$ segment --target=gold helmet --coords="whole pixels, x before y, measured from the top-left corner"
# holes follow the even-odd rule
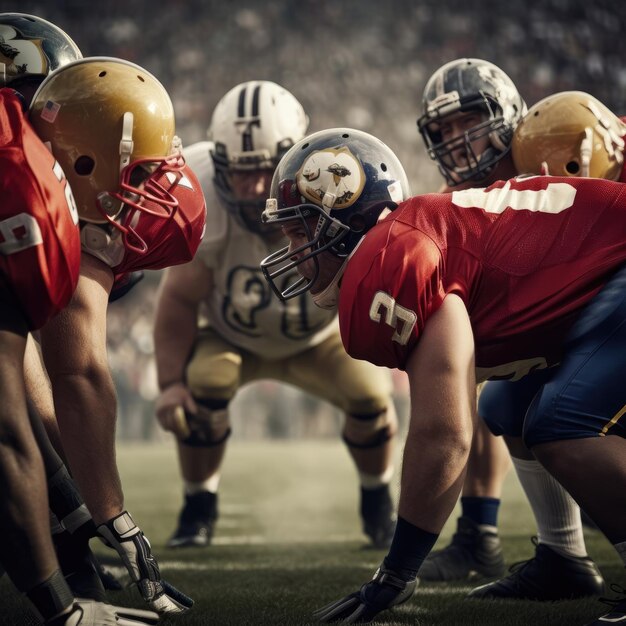
[[[62,166],[73,191],[81,220],[96,223],[108,223],[128,234],[133,233],[132,222],[135,212],[143,210],[155,215],[155,204],[160,216],[169,217],[176,208],[177,202],[168,189],[158,182],[165,170],[178,176],[184,163],[180,153],[180,142],[174,134],[174,108],[165,89],[158,80],[143,68],[124,60],[106,57],[91,57],[68,64],[48,76],[34,95],[30,108],[30,120],[41,140],[48,143],[54,156]],[[142,207],[144,200],[149,200],[150,209]],[[134,246],[130,241],[129,246],[141,248],[141,241]]]
[[[581,176],[617,180],[621,175],[624,159],[624,136],[626,132],[626,125],[604,105],[590,94],[578,91],[568,91],[551,95],[532,106],[515,130],[512,145],[512,155],[516,169],[521,174],[545,174],[559,176]]]

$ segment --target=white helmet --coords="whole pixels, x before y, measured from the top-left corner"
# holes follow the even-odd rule
[[[305,136],[308,125],[308,118],[302,106],[292,94],[278,84],[268,81],[247,81],[236,86],[223,96],[216,106],[208,132],[209,139],[214,143],[211,154],[215,167],[215,183],[216,189],[227,210],[246,228],[255,232],[264,232],[260,217],[265,205],[265,198],[251,199],[240,198],[233,187],[231,175],[235,172],[256,172],[267,170],[270,178],[281,157],[298,141]]]

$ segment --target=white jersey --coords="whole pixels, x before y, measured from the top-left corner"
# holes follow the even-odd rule
[[[320,343],[338,329],[336,313],[317,308],[308,293],[283,303],[275,296],[260,270],[260,261],[276,249],[287,244],[286,239],[274,247],[268,245],[261,237],[244,229],[223,207],[214,187],[214,167],[209,151],[212,145],[209,141],[196,143],[184,150],[185,159],[200,180],[207,206],[206,234],[196,254],[213,272],[214,288],[204,308],[207,324],[231,344],[268,359],[275,360],[294,355]]]

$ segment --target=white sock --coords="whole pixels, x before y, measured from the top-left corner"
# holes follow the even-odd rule
[[[219,472],[213,475],[204,481],[198,482],[184,481],[184,490],[186,495],[194,495],[198,493],[205,492],[217,493],[221,476]]]
[[[360,486],[366,489],[374,489],[390,483],[394,472],[394,468],[391,464],[382,474],[376,475],[369,474],[359,471],[359,478]]]
[[[579,507],[570,495],[560,484],[537,460],[525,460],[511,457],[519,480],[525,492],[536,520],[538,539],[540,543],[547,545],[563,556],[576,557],[586,557],[587,553],[584,538]]]

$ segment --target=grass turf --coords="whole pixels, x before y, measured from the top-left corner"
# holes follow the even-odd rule
[[[171,550],[163,546],[174,528],[182,497],[173,445],[119,445],[118,456],[128,509],[150,539],[165,578],[197,601],[188,615],[161,619],[163,624],[181,623],[187,626],[312,625],[311,611],[354,590],[370,578],[385,553],[368,548],[360,530],[355,472],[342,444],[332,441],[232,442],[226,458],[220,492],[220,518],[211,548]],[[408,603],[384,614],[378,624],[463,625],[583,625],[608,609],[596,599],[555,603],[464,601],[464,596],[473,584],[423,585]],[[512,470],[506,483],[500,515],[500,530],[507,564],[531,557],[534,550],[529,537],[535,532],[532,515]],[[624,568],[608,542],[598,532],[588,531],[587,536],[588,549],[609,582],[625,583]],[[0,582],[0,623],[13,626],[33,624],[25,602],[12,588],[6,576]],[[110,593],[111,602],[144,608],[141,600],[134,589]],[[119,574],[124,574],[114,554],[96,541],[93,545],[103,561]],[[453,515],[442,533],[438,547],[445,545],[456,525]]]

